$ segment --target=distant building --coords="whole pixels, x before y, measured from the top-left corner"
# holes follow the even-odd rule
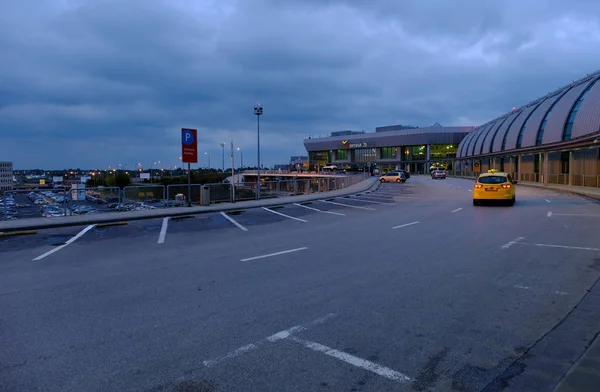
[[[331,132],[331,136],[334,137],[339,136],[343,136],[358,135],[367,133],[363,130],[364,131],[356,131],[346,130],[344,131],[339,131]]]
[[[12,162],[4,161],[0,161],[0,192],[2,192],[13,189],[13,166]]]
[[[383,170],[405,169],[415,173],[428,173],[432,165],[452,168],[452,164],[456,157],[459,143],[474,130],[475,126],[443,126],[436,122],[427,127],[420,127],[401,125],[394,125],[377,127],[375,133],[363,133],[340,136],[335,136],[304,140],[304,144],[309,156],[308,166],[311,170],[328,165],[334,165],[343,170],[365,170],[369,168]]]
[[[307,156],[291,156],[289,165],[292,171],[293,170],[299,171],[306,170],[307,170],[309,166],[309,157]]]

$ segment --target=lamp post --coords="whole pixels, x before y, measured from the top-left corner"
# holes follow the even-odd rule
[[[153,166],[157,164],[160,164],[161,163],[160,159],[159,161],[155,161],[151,164],[151,168],[150,173],[151,185],[153,182]]]
[[[222,171],[224,174],[224,167],[225,163],[224,165],[225,159],[224,151],[225,143],[223,142],[221,142],[220,145],[222,148]]]
[[[254,113],[257,117],[257,160],[257,199],[260,199],[260,183],[261,185],[260,176],[260,168],[261,170],[260,163],[260,117],[263,113],[263,107],[257,102],[254,107]]]
[[[208,160],[208,171],[210,171],[210,166],[211,168],[210,161],[210,153],[208,152],[203,153],[207,156]]]
[[[238,147],[237,149],[240,153],[240,174],[243,174],[243,151],[241,147]],[[239,174],[238,176],[238,182],[242,182],[240,181],[239,180]]]

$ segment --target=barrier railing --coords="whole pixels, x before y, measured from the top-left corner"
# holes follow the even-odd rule
[[[188,184],[158,185],[139,185],[127,186],[122,189],[115,187],[62,188],[6,191],[0,199],[0,220],[10,220],[22,218],[69,216],[73,215],[107,213],[122,211],[136,211],[159,208],[193,205],[202,205],[253,200],[257,199],[256,182],[243,182],[231,184],[232,183],[191,184],[191,197],[188,202]],[[261,199],[272,198],[285,198],[300,195],[331,191],[345,188],[363,181],[366,176],[360,175],[334,176],[325,178],[288,178],[261,182]]]
[[[129,203],[143,202],[144,203],[164,203],[166,200],[166,187],[162,185],[138,185],[134,186],[127,186],[122,189],[122,200],[124,204]]]

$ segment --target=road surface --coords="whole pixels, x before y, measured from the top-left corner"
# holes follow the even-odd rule
[[[600,205],[581,197],[518,185],[516,206],[471,206],[472,180],[449,178],[444,181],[415,176],[405,184],[384,184],[373,193],[268,209],[261,208],[229,215],[217,213],[181,219],[157,219],[112,226],[79,226],[40,231],[37,235],[0,238],[0,391],[349,391],[551,391],[599,331],[600,289],[596,284],[600,275]]]

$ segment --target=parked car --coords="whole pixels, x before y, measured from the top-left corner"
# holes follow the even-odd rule
[[[385,183],[385,182],[389,182],[404,183],[407,179],[406,175],[402,172],[398,171],[393,171],[382,175],[380,178],[380,182]]]

